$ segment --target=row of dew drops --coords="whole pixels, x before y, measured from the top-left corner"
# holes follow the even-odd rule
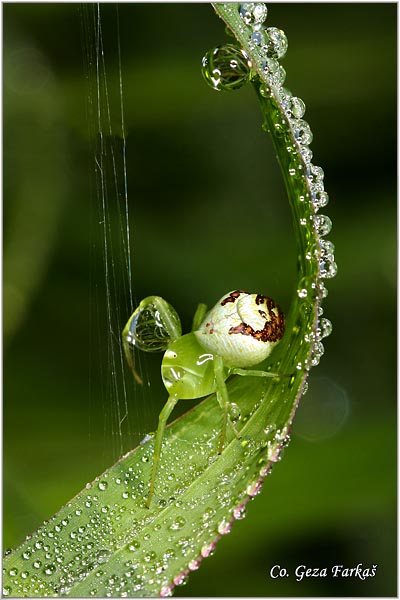
[[[103,595],[107,597],[122,596],[149,591],[166,596],[171,595],[173,587],[186,583],[188,574],[198,568],[202,559],[212,555],[219,537],[230,532],[233,521],[245,517],[245,497],[254,497],[259,493],[263,478],[273,466],[260,459],[258,466],[261,472],[248,482],[244,493],[233,492],[233,483],[243,479],[243,466],[238,463],[222,471],[214,487],[206,485],[199,495],[184,500],[172,485],[171,492],[175,497],[174,506],[181,509],[177,514],[156,519],[153,525],[154,534],[150,535],[149,526],[153,519],[153,514],[138,515],[132,506],[131,499],[136,504],[145,498],[143,474],[138,464],[150,462],[152,449],[145,444],[139,453],[138,463],[113,474],[105,474],[92,484],[88,484],[83,494],[52,519],[32,537],[28,537],[20,551],[23,561],[3,572],[13,584],[3,587],[3,596],[37,596],[67,595],[93,571],[94,575],[88,592],[90,596]],[[184,477],[192,460],[193,469],[205,469],[202,463],[216,459],[216,451],[205,452],[205,448],[218,438],[219,430],[215,430],[183,451],[179,467]],[[287,437],[287,430],[279,431],[270,425],[264,432],[268,439],[269,461],[277,462],[277,449]],[[169,578],[169,564],[181,561],[183,556],[187,565],[171,582]],[[247,440],[244,457],[250,460],[261,448],[252,440]],[[107,566],[116,550],[125,547],[120,555],[122,569]],[[202,506],[202,518],[195,522],[185,516]],[[160,535],[162,529],[166,531],[163,535],[164,544],[154,547],[154,536]],[[114,493],[119,488],[123,500],[110,502],[110,492]],[[170,478],[176,479],[176,464],[171,469]],[[85,516],[78,527],[76,517]],[[201,540],[200,554],[197,546]],[[217,497],[217,504],[212,503]]]
[[[259,53],[265,81],[264,93],[274,95],[286,117],[306,175],[309,202],[318,239],[319,279],[311,285],[321,300],[328,295],[323,281],[336,275],[333,244],[324,238],[331,231],[331,222],[328,217],[318,214],[319,209],[328,204],[328,196],[324,189],[322,169],[312,164],[312,152],[309,147],[313,139],[309,124],[303,120],[305,105],[301,99],[293,96],[283,85],[286,73],[279,61],[285,55],[288,45],[284,32],[274,27],[263,27],[268,13],[265,3],[243,3],[230,5],[240,12],[244,32],[249,35],[249,48]],[[208,51],[203,60],[203,74],[207,82],[217,91],[235,90],[241,87],[253,77],[252,64],[246,52],[231,43]],[[35,539],[23,558],[32,565],[32,570],[51,578],[56,568],[73,567],[63,564],[63,549],[57,546],[58,528],[68,527],[68,516],[62,522],[56,524],[52,538]],[[134,560],[129,560],[124,578],[113,576],[99,586],[106,586],[106,596],[125,595],[124,590],[139,592],[144,587],[145,569],[139,573]],[[275,431],[269,429],[264,432],[269,440],[268,464],[264,461],[259,465],[260,473],[246,489],[246,494],[251,497],[259,493],[263,477],[268,473],[272,463],[279,460],[279,447],[290,439],[287,430]],[[170,595],[174,586],[184,583],[189,572],[198,568],[201,559],[212,554],[217,539],[212,535],[203,546],[199,557],[193,556],[196,551],[183,536],[178,539],[179,551],[191,557],[187,572],[182,573],[171,583],[164,580],[161,595]],[[312,342],[312,351],[309,363],[297,367],[309,369],[318,364],[324,350],[321,340],[330,334],[332,327],[330,321],[322,316],[320,307],[318,329],[306,335],[306,342]],[[236,473],[228,472],[220,482],[220,507],[230,508],[236,506],[232,514],[234,520],[244,518],[245,504],[224,490],[224,482],[232,484]],[[30,580],[31,585],[36,583],[36,591],[45,595],[42,579],[25,570],[19,572],[15,567],[9,574],[16,584],[15,589],[7,586],[3,589],[3,596],[12,596],[16,590],[25,590],[24,582]],[[101,514],[101,527],[94,514],[90,523],[92,541],[97,541],[91,557],[98,565],[107,563],[112,553],[109,547],[95,552],[95,547],[102,547],[94,532],[104,534],[104,521],[110,518],[110,514]],[[147,568],[155,582],[160,580],[168,562],[177,558],[177,549],[170,548],[160,557],[148,554]],[[137,537],[128,543],[127,548],[133,554],[140,552],[140,526],[138,522]],[[217,526],[218,536],[229,532],[233,520],[224,518]],[[72,536],[86,534],[82,532],[71,531],[69,553],[76,549],[75,543],[82,547],[83,539]],[[76,578],[66,573],[60,593],[67,594]],[[174,531],[183,530],[185,525],[184,517],[179,517],[167,526]],[[305,302],[309,301],[310,289],[306,284],[298,288],[298,297]],[[105,479],[97,483],[98,491],[105,493],[109,484]],[[86,508],[98,497],[94,494],[86,497]],[[252,455],[258,448],[252,448],[250,442],[245,450]],[[39,560],[34,555],[43,553],[47,563]],[[125,500],[132,496],[125,490],[122,495]],[[106,578],[104,570],[97,573],[100,578]],[[95,585],[89,594],[97,595]],[[140,485],[137,494],[144,496]],[[126,506],[120,506],[117,510],[126,510]],[[130,480],[127,473],[126,484]],[[209,510],[206,516],[212,516]],[[309,260],[315,257],[310,255]]]
[[[324,173],[322,168],[311,163],[313,154],[309,146],[314,138],[309,125],[303,118],[306,108],[303,100],[295,96],[283,86],[286,76],[285,68],[278,62],[285,56],[288,46],[288,41],[284,32],[276,27],[265,27],[268,11],[267,6],[263,3],[224,4],[230,10],[238,10],[241,18],[240,32],[247,38],[248,45],[262,70],[264,84],[260,85],[260,95],[274,98],[289,127],[292,139],[306,179],[307,195],[299,197],[299,202],[307,201],[312,213],[311,217],[317,236],[318,246],[306,254],[307,261],[317,259],[319,263],[319,277],[309,285],[307,281],[301,282],[297,293],[299,298],[308,303],[311,295],[316,295],[321,300],[328,295],[323,281],[334,277],[337,271],[334,255],[334,246],[331,241],[324,239],[331,231],[332,223],[329,217],[317,212],[328,204],[329,198],[324,188]],[[209,50],[203,58],[203,75],[208,84],[216,91],[227,91],[239,89],[256,76],[252,61],[245,50],[233,44],[226,44]],[[318,306],[318,326],[314,331],[305,334],[305,342],[312,344],[310,358],[297,365],[298,370],[308,370],[319,364],[324,351],[322,339],[330,335],[332,328],[331,322],[323,316],[323,308]],[[308,226],[308,218],[304,216],[300,219],[300,226]],[[289,170],[290,175],[295,174]]]

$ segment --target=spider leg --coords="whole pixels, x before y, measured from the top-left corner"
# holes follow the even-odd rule
[[[196,331],[199,329],[207,311],[207,307],[206,304],[200,303],[197,307],[193,320],[192,327],[191,331]]]
[[[169,397],[159,415],[159,420],[155,438],[152,470],[151,475],[149,492],[146,503],[146,507],[149,508],[153,497],[158,465],[161,453],[163,435],[167,421],[172,411],[180,398],[176,394]]]
[[[229,374],[236,374],[242,376],[268,377],[273,378],[291,377],[293,374],[280,374],[268,372],[260,370],[252,370],[237,368],[229,368]]]
[[[219,455],[222,451],[225,443],[226,435],[227,423],[229,423],[236,437],[240,440],[240,436],[229,417],[229,408],[230,404],[228,391],[225,383],[226,375],[224,368],[223,361],[221,357],[217,355],[214,355],[214,370],[216,385],[216,396],[223,412],[223,418],[221,432],[220,442],[218,450]]]

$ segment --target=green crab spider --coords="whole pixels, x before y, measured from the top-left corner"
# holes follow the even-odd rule
[[[150,296],[142,300],[129,319],[122,333],[122,342],[127,361],[137,381],[141,381],[135,370],[133,357],[134,347],[148,352],[165,351],[161,366],[161,375],[169,396],[167,401],[160,413],[155,438],[152,469],[146,505],[149,509],[153,497],[164,432],[168,418],[179,400],[201,398],[215,392],[223,414],[218,452],[221,453],[225,443],[227,426],[231,427],[234,435],[239,436],[229,416],[230,401],[225,381],[231,375],[266,377],[276,377],[276,374],[257,369],[249,369],[264,361],[283,336],[285,325],[283,313],[277,304],[267,296],[237,290],[224,295],[208,313],[206,304],[199,304],[194,316],[191,333],[182,335],[180,319],[171,305],[158,296]]]

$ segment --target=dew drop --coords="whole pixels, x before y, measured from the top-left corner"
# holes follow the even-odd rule
[[[337,266],[335,262],[333,261],[325,260],[321,259],[320,264],[320,277],[324,279],[329,279],[335,277],[337,273]]]
[[[152,551],[149,551],[143,555],[143,558],[146,563],[151,562],[156,559],[157,556],[155,552],[151,550]]]
[[[176,577],[174,579],[174,585],[177,586],[181,586],[186,584],[188,580],[188,579],[187,575],[183,574],[180,574]]]
[[[299,144],[307,146],[311,143],[313,138],[311,130],[309,124],[305,121],[301,119],[291,119],[291,124],[293,128],[295,139]]]
[[[132,540],[128,546],[129,551],[133,552],[137,551],[140,547],[140,542],[136,540]]]
[[[317,210],[324,207],[328,204],[329,200],[329,196],[328,195],[323,189],[319,190],[311,189],[312,199],[312,203],[315,210]]]
[[[328,295],[328,291],[323,282],[321,280],[318,284],[319,294],[319,298],[322,299],[326,298]]]
[[[250,497],[254,497],[260,493],[262,486],[262,480],[258,479],[257,481],[252,483],[247,486],[246,492]]]
[[[267,58],[262,64],[262,68],[265,73],[268,77],[272,86],[280,87],[284,83],[286,76],[286,72],[283,66],[279,64],[277,60],[273,58]]]
[[[102,549],[98,551],[96,555],[96,559],[99,564],[108,562],[109,559],[111,555],[111,551],[107,549]]]
[[[260,31],[254,31],[251,36],[249,41],[249,45],[251,49],[262,46],[265,42],[264,34]]]
[[[302,157],[305,164],[307,165],[311,162],[313,155],[313,154],[311,150],[308,146],[301,146],[300,149],[300,153]]]
[[[239,421],[241,418],[241,412],[240,408],[236,403],[232,402],[230,403],[229,404],[229,415],[232,421],[235,422]]]
[[[175,310],[171,305],[161,298],[155,297],[148,297],[141,302],[130,318],[124,330],[125,337],[123,341],[131,351],[135,347],[147,352],[157,352],[166,349],[170,341],[173,334],[179,336],[181,333],[181,325],[179,317]],[[168,324],[163,318],[161,313],[165,311],[169,316]]]
[[[321,254],[322,256],[327,257],[327,258],[332,260],[334,257],[334,245],[331,241],[327,240],[320,240]]]
[[[203,545],[203,546],[201,549],[201,556],[204,558],[206,558],[212,555],[215,549],[215,544],[213,541],[212,543]]]
[[[270,424],[272,425],[267,425],[264,429],[264,434],[267,435],[271,434],[276,428],[276,425],[274,424]]]
[[[266,29],[266,31],[268,37],[268,41],[263,50],[271,57],[280,59],[285,56],[288,48],[288,41],[285,33],[281,30],[275,27],[270,27]]]
[[[56,566],[53,564],[47,564],[44,569],[44,573],[47,575],[51,575],[55,573],[56,569]]]
[[[172,597],[173,593],[171,586],[167,585],[167,586],[162,587],[160,593],[160,597]],[[137,591],[139,591],[138,589]]]
[[[204,57],[202,61],[202,73],[205,80],[215,91],[232,91],[240,88],[250,80],[250,70],[251,64],[246,53],[235,45],[230,44],[225,45],[209,50]]]
[[[266,20],[268,12],[267,6],[263,3],[241,3],[239,7],[239,14],[242,19],[246,25],[258,25],[262,24]]]
[[[319,322],[320,335],[321,339],[331,335],[332,329],[332,323],[326,318],[321,318]]]
[[[246,506],[244,505],[242,505],[234,509],[233,514],[233,515],[236,520],[240,520],[245,518],[246,514]]]
[[[108,483],[105,481],[101,481],[100,483],[99,481],[98,487],[101,491],[105,491],[108,487]]]
[[[183,516],[179,516],[175,518],[171,524],[170,523],[169,529],[174,530],[179,530],[183,528],[186,523],[186,521],[184,517]]]
[[[197,560],[193,560],[188,563],[188,568],[192,571],[199,569],[201,562],[199,559],[195,559]]]
[[[316,367],[319,363],[322,356],[324,352],[324,347],[322,343],[317,341],[313,343],[311,355],[311,365]]]
[[[329,217],[325,215],[315,215],[314,218],[314,223],[318,233],[321,236],[325,236],[329,234],[331,230],[332,226],[332,223]]]
[[[300,119],[304,116],[306,108],[305,104],[303,100],[297,97],[292,97],[290,103],[290,110],[292,114],[296,119]]]

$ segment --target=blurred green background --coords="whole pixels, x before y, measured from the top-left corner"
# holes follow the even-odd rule
[[[266,25],[282,27],[289,39],[286,86],[307,103],[306,117],[314,133],[314,163],[323,167],[330,203],[325,210],[335,225],[329,237],[335,244],[339,273],[329,284],[323,312],[335,325],[320,366],[314,369],[294,423],[291,444],[246,515],[176,595],[199,596],[396,596],[396,71],[397,7],[395,3],[271,4]],[[3,418],[3,548],[14,547],[152,428],[166,396],[159,375],[160,355],[140,363],[146,384],[142,390],[128,382],[128,418],[118,426],[126,402],[120,395],[121,382],[110,377],[110,337],[107,326],[100,201],[95,191],[94,146],[89,135],[96,125],[88,99],[93,101],[94,69],[85,69],[86,45],[94,51],[93,41],[84,25],[92,13],[88,4],[3,4],[3,152],[4,230],[3,263],[4,385]],[[198,301],[211,305],[227,290],[242,288],[268,293],[287,310],[294,290],[296,259],[289,209],[270,140],[261,130],[261,115],[251,86],[227,95],[212,92],[201,79],[201,56],[211,47],[228,41],[223,24],[208,4],[126,4],[118,5],[100,6],[113,132],[120,131],[118,49],[120,41],[127,145],[127,169],[133,255],[133,286],[136,299],[152,294],[162,295],[176,307],[187,330]],[[116,337],[128,318],[125,265],[118,244],[122,235],[116,202],[110,197],[109,223],[115,248],[112,291],[113,331]],[[296,583],[293,573],[295,566],[324,567],[340,564],[349,567],[378,565],[375,578],[311,578]],[[278,563],[292,574],[288,578],[270,579],[270,568]],[[116,157],[121,169],[122,144],[115,139]]]

